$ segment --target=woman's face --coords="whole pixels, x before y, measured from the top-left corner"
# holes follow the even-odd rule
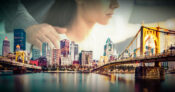
[[[84,0],[84,5],[82,5],[82,9],[84,10],[84,17],[85,17],[87,21],[98,22],[96,23],[102,24],[104,25],[108,23],[109,20],[112,16],[114,12],[114,9],[118,7],[119,6],[117,2],[117,0]]]

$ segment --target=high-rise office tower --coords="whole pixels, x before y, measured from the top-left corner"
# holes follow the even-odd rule
[[[6,36],[4,40],[3,40],[2,53],[3,56],[7,56],[8,54],[9,52],[10,54],[10,42]]]
[[[24,30],[25,29],[15,29],[14,32],[14,53],[16,50],[16,46],[19,45],[20,45],[20,49],[22,50],[26,50],[26,34]]]

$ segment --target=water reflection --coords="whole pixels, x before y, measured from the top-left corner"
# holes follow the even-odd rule
[[[175,92],[174,88],[175,82],[175,75],[171,74],[166,75],[164,81],[156,80],[135,80],[134,74],[115,74],[111,75],[111,77],[103,75],[91,73],[83,73],[85,74],[77,73],[36,73],[34,74],[12,75],[2,76],[0,76],[0,91],[3,92],[15,91],[16,92],[32,92],[45,91],[43,92],[49,91],[54,92],[59,91],[64,92],[62,91],[81,92],[114,92],[112,91],[125,92],[164,92]]]
[[[164,81],[162,80],[135,80],[135,92],[161,92],[161,83]]]
[[[98,74],[89,74],[88,77],[86,85],[87,85],[87,88],[90,88],[86,91],[91,92],[108,92],[109,90],[110,82],[108,81],[104,81],[104,79],[108,77],[104,76],[102,76]]]

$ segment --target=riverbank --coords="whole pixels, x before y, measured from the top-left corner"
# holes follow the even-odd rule
[[[43,71],[46,73],[82,73],[79,71]]]

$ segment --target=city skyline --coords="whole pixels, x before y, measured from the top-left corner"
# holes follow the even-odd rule
[[[9,42],[6,36],[4,40],[3,41],[3,47],[2,45],[3,53],[1,53],[5,56],[6,56],[10,53],[18,53],[18,52],[20,53],[21,51],[26,53],[28,54],[27,52],[31,52],[33,53],[28,53],[32,55],[32,57],[29,56],[29,58],[31,58],[30,62],[35,64],[36,65],[41,65],[39,64],[41,63],[36,63],[36,59],[39,62],[40,58],[44,57],[47,58],[48,67],[51,63],[51,65],[72,65],[76,62],[77,64],[80,64],[79,53],[78,44],[75,43],[75,42],[64,39],[60,41],[60,48],[50,48],[48,44],[49,43],[43,42],[42,46],[42,50],[40,50],[34,47],[31,50],[33,51],[28,51],[24,49],[26,48],[25,45],[26,44],[25,37],[25,33],[23,29],[14,29],[14,41],[13,45],[14,49],[14,52],[12,51],[10,52],[10,40]],[[92,61],[90,63],[89,61],[85,63],[88,64],[92,63]],[[17,59],[19,59],[24,58],[20,56],[21,57]],[[53,59],[49,60],[51,56],[51,58]],[[92,56],[91,55],[91,60],[92,60]],[[19,30],[18,32],[16,31]],[[62,60],[62,64],[61,62]],[[53,55],[50,55],[51,54]],[[78,60],[78,63],[77,62]]]
[[[0,92],[79,92],[175,92],[175,23],[175,0],[1,0],[0,3]]]

